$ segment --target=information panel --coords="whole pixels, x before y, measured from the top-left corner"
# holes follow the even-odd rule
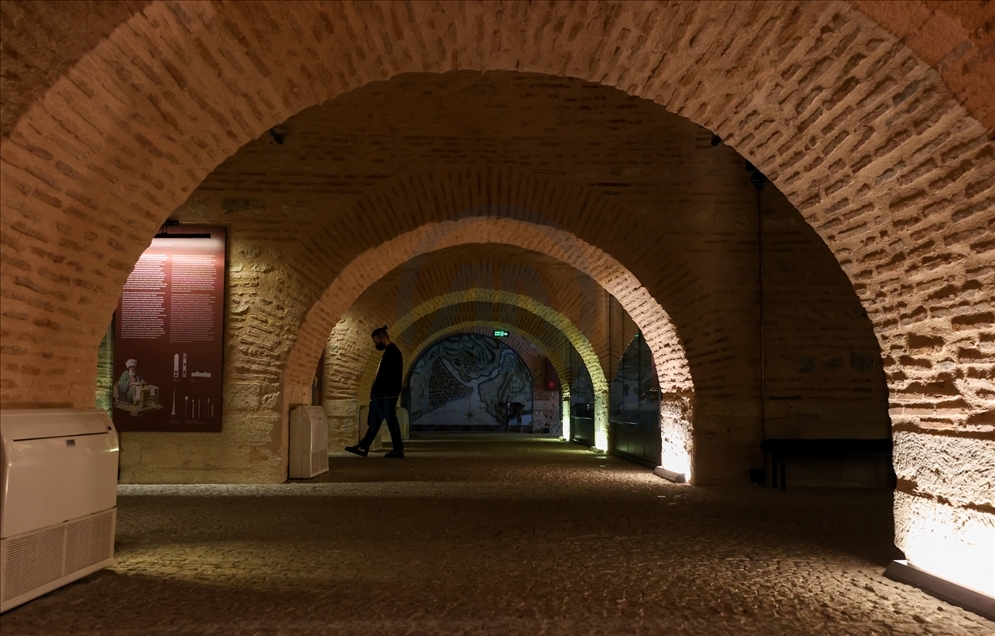
[[[113,421],[119,431],[188,431],[219,432],[221,428],[225,277],[225,228],[174,226],[167,228],[167,235],[159,234],[139,260],[125,285],[115,318]]]

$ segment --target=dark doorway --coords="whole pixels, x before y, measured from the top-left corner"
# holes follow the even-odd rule
[[[586,366],[575,351],[571,351],[570,364],[573,379],[570,392],[570,440],[587,446],[593,446],[595,442],[594,404],[595,400],[593,385],[590,374]]]
[[[609,405],[611,452],[622,457],[654,467],[660,464],[661,450],[660,415],[660,393],[658,379],[651,351],[641,335],[637,334],[625,350],[610,388]]]

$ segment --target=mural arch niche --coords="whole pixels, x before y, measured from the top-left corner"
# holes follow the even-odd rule
[[[322,397],[329,410],[356,412],[356,404],[365,398],[375,370],[376,355],[370,350],[366,333],[384,324],[391,325],[391,332],[409,363],[414,347],[420,347],[454,322],[470,317],[449,309],[452,302],[492,303],[505,297],[514,297],[508,304],[497,304],[472,315],[475,320],[500,321],[512,341],[533,329],[545,341],[558,343],[556,349],[580,346],[579,339],[590,341],[592,350],[586,356],[593,366],[604,353],[599,338],[605,339],[597,327],[607,301],[607,292],[594,281],[564,262],[536,252],[505,244],[468,244],[434,251],[396,268],[368,288],[349,309],[330,334],[325,350],[326,387]],[[547,397],[538,401],[539,417],[545,422],[552,411],[561,412],[561,406]],[[546,354],[560,377],[564,377],[554,355]],[[359,378],[357,355],[368,358]],[[540,364],[534,371],[535,377],[545,377],[545,366]],[[549,392],[536,381],[537,395]],[[565,332],[576,342],[572,346],[565,337]],[[561,331],[554,330],[548,320],[560,326]],[[433,312],[431,320],[422,314]],[[547,317],[544,322],[537,314]]]
[[[537,331],[518,322],[513,324],[492,320],[475,320],[450,324],[424,338],[416,337],[412,342],[422,341],[411,348],[411,360],[417,359],[425,349],[435,342],[450,335],[471,333],[492,337],[495,329],[507,331],[509,336],[502,338],[502,342],[516,351],[528,365],[533,377],[533,425],[536,430],[547,431],[552,435],[569,436],[569,420],[564,428],[564,412],[559,401],[562,395],[568,395],[569,387],[564,386],[562,391],[550,391],[544,383],[545,373],[545,361],[549,362],[561,380],[568,377],[567,359],[576,353],[563,334],[550,334],[551,327]],[[405,386],[408,386],[408,374],[410,368],[405,369]]]
[[[518,352],[497,338],[474,334],[453,334],[437,340],[422,351],[411,367],[408,377],[409,419],[412,433],[438,431],[507,432],[514,421],[519,430],[532,430],[534,376],[528,365]]]
[[[475,319],[486,317],[492,320],[498,315],[516,319],[514,323],[499,321],[505,328],[510,326],[513,333],[521,331],[531,334],[560,349],[567,345],[578,352],[585,364],[593,369],[592,374],[595,390],[604,393],[608,387],[599,355],[587,335],[568,318],[556,310],[538,301],[533,297],[506,291],[476,288],[470,288],[428,300],[413,309],[398,320],[392,328],[402,340],[420,339],[419,333],[434,333],[450,324],[462,321],[466,318],[464,309],[469,309]],[[371,355],[367,361],[359,387],[359,396],[362,397],[372,384],[378,362],[377,356]],[[502,306],[512,310],[507,311]]]

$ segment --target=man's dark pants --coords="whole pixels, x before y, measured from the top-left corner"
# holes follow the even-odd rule
[[[403,443],[398,419],[396,413],[396,403],[399,396],[371,395],[368,419],[368,430],[365,436],[359,443],[360,447],[368,450],[379,432],[382,422],[386,419],[392,442],[392,450],[396,452],[403,452]]]

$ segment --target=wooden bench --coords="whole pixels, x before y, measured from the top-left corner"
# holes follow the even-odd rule
[[[790,458],[890,458],[892,454],[892,439],[844,439],[766,439],[761,442],[761,448],[764,453],[764,467],[766,476],[768,464],[771,468],[771,485],[786,490],[786,460]]]

